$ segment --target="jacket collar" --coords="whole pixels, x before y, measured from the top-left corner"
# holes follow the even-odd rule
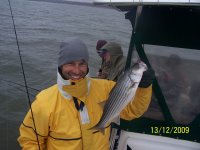
[[[82,101],[85,102],[85,100],[88,94],[89,94],[90,88],[90,78],[87,77],[87,76],[83,79],[74,83],[76,83],[76,85],[71,85],[71,81],[69,80],[67,80],[63,79],[58,70],[57,72],[57,83],[59,91],[63,97],[67,99],[67,100],[71,100],[73,98],[71,97],[76,97]],[[83,95],[78,95],[81,94]]]

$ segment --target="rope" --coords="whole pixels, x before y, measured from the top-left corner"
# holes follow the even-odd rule
[[[14,19],[12,11],[12,9],[11,5],[10,0],[8,0],[10,11],[12,19],[13,27],[14,31],[17,44],[18,52],[20,60],[22,72],[23,74],[24,82],[26,90],[28,101],[31,112],[32,118],[33,118],[33,122],[36,133],[36,137],[38,145],[39,150],[40,150],[39,141],[37,134],[37,132],[34,118],[32,109],[31,104],[29,93],[29,92],[26,79],[24,68],[22,59],[21,52],[19,46],[19,45],[16,29]]]
[[[13,84],[10,86],[14,85],[17,85],[22,87],[26,87],[25,86],[19,83],[7,80],[3,79],[0,79],[0,81],[4,81],[5,82]],[[40,92],[41,90],[31,87],[27,86],[28,88],[35,91]]]

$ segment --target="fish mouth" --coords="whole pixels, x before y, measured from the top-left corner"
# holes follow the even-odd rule
[[[132,68],[135,68],[135,70],[139,70],[140,68],[144,68],[144,72],[145,71],[149,68],[147,66],[142,60],[138,59],[133,65]]]

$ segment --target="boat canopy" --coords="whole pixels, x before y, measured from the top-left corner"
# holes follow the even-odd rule
[[[155,0],[157,1],[149,0],[102,0],[95,0],[94,4],[101,4],[114,7],[127,12],[125,14],[125,18],[131,22],[132,27],[132,31],[126,65],[126,69],[130,67],[134,61],[139,58],[155,71],[156,77],[153,83],[153,94],[150,106],[146,113],[140,118],[130,121],[121,120],[120,129],[127,130],[133,132],[144,133],[157,135],[151,132],[150,128],[154,126],[159,127],[170,127],[174,126],[179,127],[186,126],[191,129],[189,134],[175,134],[159,133],[159,135],[193,141],[200,142],[200,127],[199,129],[200,121],[200,112],[199,108],[200,104],[199,98],[200,82],[199,76],[200,72],[198,68],[200,63],[200,45],[199,41],[200,29],[200,0]]]
[[[177,5],[190,6],[200,6],[200,0],[95,0],[93,1],[95,5],[107,5],[113,7],[114,7],[121,10],[122,11],[126,11],[130,10],[132,6],[145,5],[174,5],[179,6]]]

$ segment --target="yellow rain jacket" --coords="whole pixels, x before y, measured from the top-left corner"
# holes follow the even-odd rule
[[[75,83],[75,85],[71,85],[70,81],[60,81],[58,76],[58,84],[55,85],[39,93],[36,98],[32,105],[33,119],[30,111],[30,109],[20,127],[20,135],[18,140],[23,150],[39,150],[36,135],[35,133],[37,132],[37,136],[39,140],[40,149],[43,150],[109,150],[109,146],[110,126],[108,125],[105,130],[105,135],[98,131],[88,130],[92,127],[97,124],[100,119],[103,112],[103,108],[101,107],[100,103],[106,101],[108,97],[111,90],[115,84],[115,82],[102,79],[94,79],[86,77],[80,81]],[[147,109],[149,105],[152,91],[151,86],[147,88],[138,88],[134,101],[130,102],[130,104],[121,112],[120,117],[124,119],[129,120],[140,117]],[[85,109],[84,113],[80,113],[76,108],[72,97],[77,97],[78,101],[83,101],[85,104],[84,109]],[[34,127],[33,118],[36,125],[36,131]],[[69,82],[69,83],[63,83],[65,82]]]

